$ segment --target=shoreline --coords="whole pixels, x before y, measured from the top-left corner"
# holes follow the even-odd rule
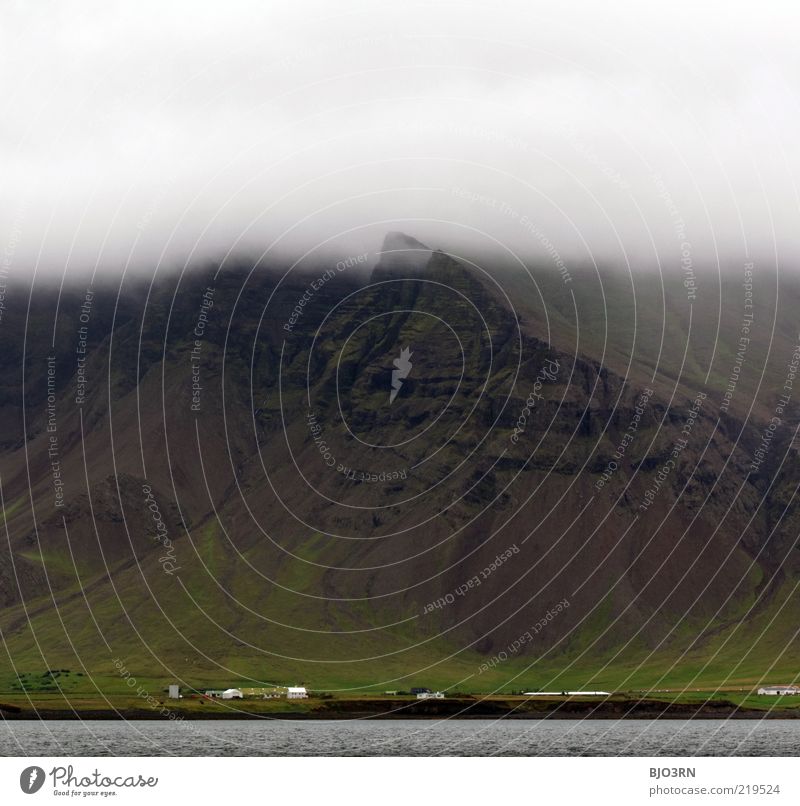
[[[201,710],[167,706],[165,715],[160,710],[136,707],[106,708],[65,707],[61,708],[7,705],[0,703],[0,717],[5,721],[84,721],[145,720],[151,721],[276,720],[304,721],[335,720],[430,720],[453,719],[573,720],[590,719],[618,720],[691,719],[724,719],[749,720],[800,719],[797,709],[789,708],[763,710],[740,707],[730,702],[714,702],[698,706],[690,703],[671,703],[654,700],[634,701],[617,700],[600,702],[580,701],[558,701],[511,703],[488,701],[444,700],[424,703],[388,701],[375,702],[353,701],[315,705],[309,709],[277,710],[266,708],[235,708]]]

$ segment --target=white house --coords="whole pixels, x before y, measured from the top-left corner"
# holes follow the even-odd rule
[[[434,692],[421,692],[416,695],[418,700],[433,699],[444,699],[445,697],[444,693],[439,691]]]
[[[241,699],[243,698],[243,694],[241,690],[232,688],[230,688],[223,691],[220,698],[227,700],[236,698]]]
[[[783,695],[796,695],[800,694],[800,687],[793,685],[776,685],[772,686],[767,686],[759,688],[757,693],[760,695],[770,695],[774,696]]]
[[[291,687],[287,687],[287,699],[300,699],[309,697],[307,691],[305,687],[293,687],[289,686]]]
[[[170,684],[168,689],[169,693],[168,695],[170,699],[179,699],[181,698],[179,685],[175,684]]]

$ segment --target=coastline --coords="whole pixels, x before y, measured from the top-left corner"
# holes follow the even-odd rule
[[[245,707],[240,704],[232,707],[200,709],[169,705],[163,709],[124,706],[118,707],[89,707],[65,704],[61,707],[20,706],[0,703],[0,717],[5,721],[22,721],[80,720],[95,721],[120,720],[150,720],[173,721],[196,720],[375,720],[500,719],[529,720],[533,719],[564,720],[599,719],[613,720],[694,719],[799,719],[800,713],[796,708],[778,708],[764,709],[744,708],[729,701],[716,701],[699,704],[684,702],[668,702],[650,699],[644,700],[608,699],[600,702],[583,700],[472,700],[454,699],[422,702],[393,700],[340,700],[315,702],[304,708],[277,710],[254,702]]]

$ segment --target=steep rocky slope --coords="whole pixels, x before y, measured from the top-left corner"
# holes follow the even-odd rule
[[[665,371],[654,370],[654,351],[627,354],[597,310],[600,297],[539,276],[542,297],[526,296],[517,280],[392,232],[370,273],[361,255],[306,267],[234,265],[103,286],[19,289],[4,327],[1,481],[6,530],[0,576],[5,675],[46,668],[82,669],[95,680],[111,675],[115,656],[142,675],[196,680],[306,680],[319,687],[376,685],[421,679],[474,688],[560,684],[618,687],[697,679],[722,683],[794,675],[800,573],[795,500],[800,464],[792,443],[797,417],[791,396],[776,415],[792,341],[779,342],[771,386],[758,389],[758,406],[719,407],[724,389],[697,371],[673,372],[672,355],[689,348],[660,339]],[[732,341],[719,342],[726,361]]]

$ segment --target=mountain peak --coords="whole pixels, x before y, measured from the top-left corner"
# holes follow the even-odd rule
[[[416,239],[404,233],[397,231],[393,231],[386,234],[380,254],[380,259],[373,272],[373,277],[413,277],[418,276],[424,271],[430,260],[433,252],[430,248]]]
[[[397,231],[391,231],[385,236],[381,252],[386,252],[410,250],[423,250],[430,253],[432,250],[427,246],[421,242],[405,233]]]

